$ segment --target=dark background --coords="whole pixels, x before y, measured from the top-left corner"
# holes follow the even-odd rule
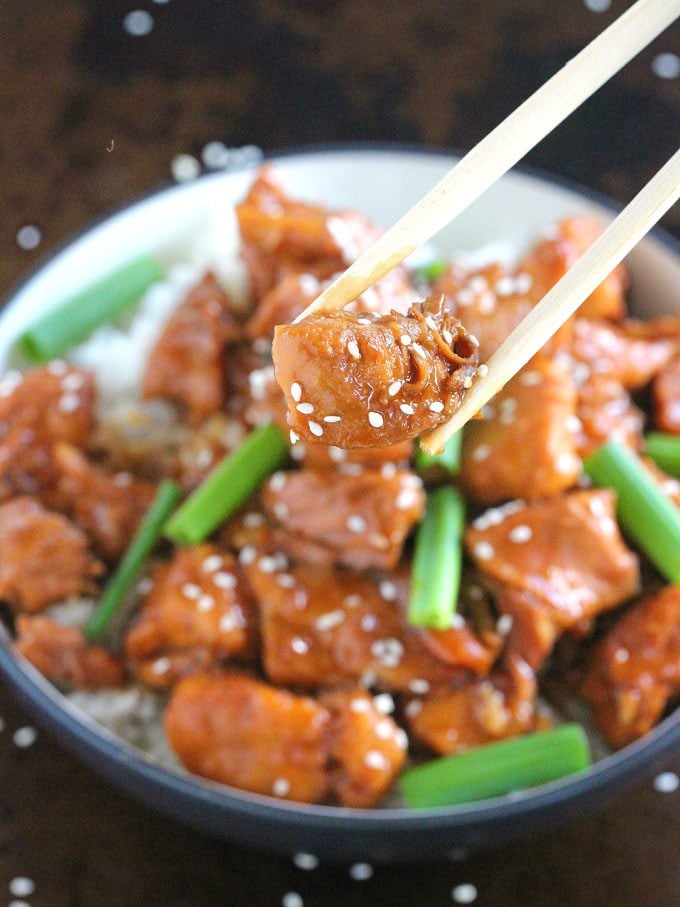
[[[231,147],[254,143],[266,152],[298,144],[370,139],[469,148],[629,4],[627,0],[598,0],[448,0],[242,0],[126,0],[4,0],[0,7],[0,289],[1,297],[49,251],[110,209],[171,180],[171,161],[180,153],[199,158],[206,143],[219,139]],[[35,892],[24,899],[34,907],[280,905],[285,892],[299,892],[306,905],[447,905],[455,884],[474,883],[479,907],[600,907],[664,907],[680,903],[680,792],[663,794],[653,789],[652,778],[661,769],[680,771],[680,756],[650,769],[649,777],[603,812],[521,844],[459,861],[413,867],[377,867],[370,881],[353,881],[344,866],[301,871],[288,860],[234,848],[161,819],[96,778],[43,733],[28,749],[15,746],[12,733],[30,721],[5,690],[0,692],[0,904],[11,902],[10,879],[26,875],[35,881]],[[676,148],[680,129],[680,78],[661,79],[652,66],[658,53],[680,51],[680,27],[668,31],[529,156],[528,161],[627,201]],[[125,16],[135,8],[151,13],[154,28],[145,36],[131,36],[123,27]],[[27,224],[39,227],[42,242],[30,251],[17,245],[17,232]],[[680,206],[664,222],[680,237]]]

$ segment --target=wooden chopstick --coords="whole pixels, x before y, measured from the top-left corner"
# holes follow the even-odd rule
[[[443,448],[449,437],[457,431],[485,405],[543,346],[637,243],[680,197],[680,150],[678,150],[559,281],[519,324],[490,358],[486,375],[476,379],[459,409],[449,421],[420,438],[420,446],[427,453],[434,453]]]
[[[451,221],[658,35],[680,15],[680,0],[639,0],[580,52],[481,141],[425,196],[367,250],[341,275],[297,318],[296,322],[315,311],[341,308],[352,301]]]

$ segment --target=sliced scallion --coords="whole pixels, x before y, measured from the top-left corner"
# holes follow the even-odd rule
[[[415,273],[417,277],[426,282],[431,283],[438,279],[446,271],[447,267],[446,261],[440,260],[436,260],[427,264],[420,266],[415,269]]]
[[[537,786],[586,769],[591,763],[587,739],[582,727],[577,724],[569,724],[550,730],[485,745],[467,752],[442,758],[406,770],[401,776],[400,787],[406,804],[412,808],[433,808],[473,802]]]
[[[614,440],[610,440],[589,456],[584,463],[584,469],[596,486],[613,488],[617,493],[617,515],[621,525],[647,555],[663,576],[672,583],[680,583],[680,510],[662,490],[659,484],[644,468],[635,454]]]
[[[86,627],[85,634],[89,641],[99,640],[107,631],[120,605],[134,584],[149,554],[162,534],[165,523],[181,496],[181,490],[172,480],[165,480],[160,484],[154,500],[146,514],[123,558],[119,564]]]
[[[452,487],[441,486],[428,493],[425,517],[417,532],[412,566],[408,621],[411,625],[434,629],[446,629],[450,627],[457,602],[460,580],[462,557],[461,541],[465,519],[465,503],[459,492]]]
[[[267,477],[285,464],[289,455],[289,448],[280,431],[274,424],[254,429],[235,451],[223,459],[170,519],[165,531],[169,538],[179,544],[196,544],[204,540],[232,513],[256,491]]]
[[[444,473],[450,475],[457,475],[460,469],[462,434],[460,430],[449,438],[442,453],[431,455],[426,453],[418,447],[416,451],[415,462],[418,471],[425,474]]]
[[[164,274],[161,264],[149,257],[142,257],[130,263],[83,290],[48,313],[33,324],[19,339],[19,347],[26,358],[33,362],[40,363],[58,357],[84,339],[97,327],[116,318],[129,306],[138,301],[150,286],[163,278]]]
[[[648,456],[663,470],[673,476],[680,477],[680,435],[667,434],[658,432],[654,432],[646,435],[644,439],[644,453]]]

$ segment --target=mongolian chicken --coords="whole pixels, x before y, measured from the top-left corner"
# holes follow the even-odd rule
[[[548,735],[573,718],[569,703],[587,705],[595,749],[618,748],[646,734],[680,698],[680,557],[654,541],[654,522],[680,530],[680,321],[640,322],[626,316],[626,271],[618,267],[556,336],[436,458],[424,457],[413,440],[451,416],[485,360],[599,233],[598,223],[584,216],[565,219],[514,264],[441,264],[436,277],[400,265],[345,311],[292,322],[310,302],[377,237],[378,231],[363,214],[290,199],[271,168],[263,169],[236,211],[249,290],[245,305],[211,270],[185,281],[155,328],[139,379],[125,398],[113,400],[86,341],[55,356],[20,357],[0,382],[0,592],[15,651],[69,696],[140,690],[163,716],[165,742],[176,762],[195,775],[278,800],[368,808],[395,801],[401,779],[439,757],[490,756],[499,741]],[[664,458],[656,455],[655,430],[663,433]],[[644,501],[632,506],[639,482],[646,482]]]

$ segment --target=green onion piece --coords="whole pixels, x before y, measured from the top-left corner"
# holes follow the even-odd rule
[[[417,470],[424,473],[433,472],[444,472],[450,475],[457,475],[460,468],[462,437],[462,432],[458,431],[449,438],[442,453],[431,455],[427,454],[418,447],[415,456],[415,463]]]
[[[648,456],[662,469],[673,476],[680,477],[680,435],[653,432],[646,435],[644,439],[644,453]]]
[[[436,260],[428,264],[415,268],[415,275],[423,281],[430,282],[430,283],[438,279],[447,269],[447,262],[442,260]]]
[[[442,486],[428,493],[425,517],[417,532],[412,568],[408,621],[413,626],[437,629],[446,629],[450,628],[457,601],[461,574],[462,552],[461,540],[464,528],[465,516],[464,500],[458,491],[452,487]]]
[[[113,319],[138,300],[152,284],[163,278],[164,272],[160,264],[152,258],[144,257],[133,261],[72,297],[47,314],[31,326],[19,339],[19,345],[22,352],[30,361],[38,363],[47,361],[59,356],[85,338],[98,326]]]
[[[285,464],[289,456],[289,448],[278,428],[274,424],[255,429],[234,452],[221,461],[193,494],[189,497],[168,522],[165,532],[170,539],[180,544],[197,544],[207,537],[232,513],[256,491],[267,477]]]
[[[587,738],[583,728],[577,724],[568,724],[555,729],[489,744],[461,754],[445,757],[405,770],[400,779],[401,792],[407,805],[412,808],[427,808],[449,806],[482,800],[537,786],[586,769],[591,763]]]
[[[589,456],[584,463],[584,468],[596,486],[613,488],[617,493],[617,516],[623,528],[637,543],[664,577],[672,583],[680,583],[680,510],[662,490],[657,482],[643,467],[636,455],[615,441],[610,440]]]
[[[177,484],[170,480],[164,480],[159,486],[155,498],[111,579],[98,605],[86,626],[85,633],[88,640],[92,642],[99,640],[106,632],[120,605],[135,582],[149,554],[162,534],[165,523],[181,497],[181,491]]]

